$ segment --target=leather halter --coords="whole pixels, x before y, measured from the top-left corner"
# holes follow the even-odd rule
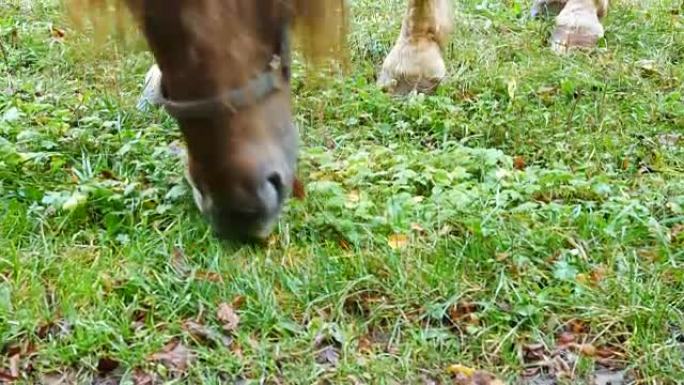
[[[250,80],[242,87],[228,90],[212,97],[193,100],[172,100],[165,97],[162,87],[160,103],[170,115],[176,118],[209,118],[216,115],[228,113],[232,114],[241,109],[255,105],[271,94],[285,87],[290,78],[290,68],[291,64],[288,25],[285,25],[282,31],[277,53],[273,55],[272,59],[265,71]]]

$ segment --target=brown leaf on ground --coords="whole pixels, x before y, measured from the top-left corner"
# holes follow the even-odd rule
[[[114,175],[113,171],[109,170],[102,170],[100,173],[100,177],[107,180],[117,180],[116,176]]]
[[[120,364],[119,362],[115,360],[110,357],[104,356],[105,357],[101,357],[98,361],[97,369],[98,373],[102,374],[106,374],[111,372],[118,368]]]
[[[48,321],[40,325],[36,331],[37,337],[41,339],[56,338],[63,338],[68,336],[72,333],[73,329],[72,325],[67,321],[61,319],[54,321]]]
[[[9,358],[9,372],[12,377],[18,378],[20,374],[19,367],[21,358],[19,354],[15,354]]]
[[[292,193],[293,197],[299,200],[301,200],[305,199],[306,195],[306,190],[304,185],[299,178],[294,178],[293,183],[293,188]]]
[[[352,248],[350,244],[347,240],[343,239],[340,239],[338,243],[340,247],[344,250],[348,251]]]
[[[153,385],[155,382],[155,378],[154,376],[139,369],[136,369],[133,374],[132,378],[134,385]]]
[[[178,247],[174,247],[172,254],[171,264],[177,274],[185,276],[189,273],[191,269],[188,264],[187,259],[182,249]]]
[[[41,375],[39,382],[42,385],[70,385],[77,384],[76,376],[72,371],[68,371],[63,373],[50,373]]]
[[[337,349],[333,346],[327,345],[318,350],[315,357],[317,363],[323,365],[328,364],[333,366],[337,366],[340,359],[340,355]]]
[[[237,295],[231,302],[231,307],[234,309],[241,309],[244,305],[246,301],[246,299],[244,296],[240,295]]]
[[[51,28],[51,36],[56,39],[60,39],[60,40],[64,38],[66,33],[65,32],[63,29],[53,26]]]
[[[334,367],[338,365],[340,360],[340,351],[342,347],[341,340],[341,336],[339,336],[334,328],[328,328],[330,329],[325,329],[319,332],[314,339],[315,357],[316,362],[321,365],[330,365]]]
[[[359,339],[358,344],[358,351],[364,354],[368,354],[372,353],[373,349],[373,343],[370,338],[367,337],[367,336],[363,336]]]
[[[13,376],[9,373],[8,373],[1,371],[0,372],[0,383],[2,383],[6,382],[10,383],[17,380],[18,378],[14,376]]]
[[[597,350],[595,346],[591,344],[579,344],[577,347],[580,353],[585,356],[589,357],[593,357],[597,355]]]
[[[195,339],[200,341],[204,343],[210,343],[220,346],[231,347],[233,340],[231,337],[223,335],[208,327],[197,322],[189,320],[183,324],[183,328]]]
[[[476,313],[479,309],[479,305],[475,303],[469,302],[460,302],[462,303],[455,304],[450,307],[448,311],[448,320],[452,325],[457,326],[464,324],[473,325],[479,325],[480,320]]]
[[[174,340],[165,345],[160,352],[152,354],[148,360],[161,362],[164,365],[171,370],[182,372],[186,370],[193,358],[192,354],[180,341]]]
[[[544,344],[539,343],[537,344],[528,344],[523,346],[523,359],[525,363],[531,363],[541,361],[545,359],[547,355],[546,348]]]
[[[589,333],[590,329],[589,325],[585,322],[581,320],[574,319],[570,321],[569,321],[567,325],[567,331],[574,334],[584,334]]]
[[[217,316],[218,320],[222,322],[224,330],[230,332],[236,331],[238,327],[240,322],[240,318],[238,314],[234,310],[232,306],[226,303],[221,303],[218,307],[217,312]]]
[[[526,162],[523,156],[515,156],[513,160],[513,165],[516,170],[524,170],[526,167]]]
[[[599,265],[594,268],[590,274],[590,279],[593,284],[597,285],[601,283],[605,278],[608,273],[608,269],[607,269],[603,266]]]
[[[576,337],[574,333],[568,332],[562,332],[558,337],[558,345],[561,346],[566,346],[575,342]]]
[[[219,283],[223,282],[223,278],[219,273],[211,271],[206,271],[200,270],[195,273],[195,278],[202,281],[206,281],[214,283]]]

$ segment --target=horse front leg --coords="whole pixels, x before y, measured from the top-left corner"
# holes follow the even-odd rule
[[[396,94],[405,94],[415,91],[427,93],[433,91],[442,81],[446,76],[446,65],[443,58],[443,50],[453,29],[451,7],[451,0],[409,0],[407,11],[404,17],[400,34],[395,44],[385,59],[378,77],[377,83],[383,90]]]
[[[552,49],[559,53],[565,53],[571,50],[581,48],[590,48],[595,47],[599,39],[604,36],[604,29],[600,20],[607,12],[608,8],[608,0],[567,0],[567,2],[556,18],[556,27],[551,38],[551,43]]]
[[[533,5],[531,9],[531,17],[548,16],[552,15],[554,16],[558,15],[564,7],[569,0],[535,0]]]

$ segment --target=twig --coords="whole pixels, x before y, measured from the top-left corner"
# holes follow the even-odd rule
[[[573,104],[571,108],[571,110],[567,118],[567,131],[570,132],[572,128],[573,124],[572,123],[577,105],[581,96],[581,93],[577,92],[576,92],[574,96]]]
[[[0,51],[2,54],[5,65],[9,68],[9,64],[8,53],[5,47],[1,38],[0,39]]]

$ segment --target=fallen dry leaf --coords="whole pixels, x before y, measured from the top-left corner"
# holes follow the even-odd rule
[[[70,385],[77,384],[76,376],[72,371],[68,371],[64,373],[50,373],[44,374],[40,376],[40,385]]]
[[[215,344],[217,346],[222,346],[229,347],[232,345],[233,339],[230,337],[217,332],[210,328],[197,322],[189,320],[183,324],[183,328],[195,339],[206,343],[207,342]]]
[[[590,357],[594,357],[597,353],[597,349],[591,344],[580,344],[579,346],[578,344],[578,349],[582,355]]]
[[[219,273],[211,271],[198,270],[195,274],[195,278],[202,281],[206,281],[215,283],[219,283],[223,282],[223,278]]]
[[[513,160],[513,165],[516,170],[524,170],[526,167],[526,162],[523,156],[515,156]]]
[[[65,36],[65,32],[64,30],[54,26],[52,26],[51,29],[51,36],[56,39],[63,39]]]
[[[409,239],[407,235],[401,234],[393,234],[388,238],[388,242],[387,242],[391,249],[396,250],[405,248],[408,244]]]
[[[301,200],[305,199],[306,195],[306,192],[304,184],[297,178],[294,178],[293,183],[293,187],[292,194],[294,198]]]
[[[119,362],[115,360],[110,357],[101,357],[98,361],[97,369],[98,373],[102,374],[106,374],[111,372],[118,368],[120,364],[119,363]]]
[[[627,377],[624,371],[598,370],[593,374],[592,379],[591,385],[623,385],[627,383]]]
[[[468,377],[472,377],[475,374],[476,370],[472,368],[468,367],[458,364],[452,364],[454,365],[450,365],[447,369],[447,373],[451,374],[452,375],[463,375]]]
[[[315,358],[317,363],[323,365],[328,364],[333,366],[337,366],[340,359],[340,355],[337,349],[330,345],[325,346],[317,352]]]
[[[544,344],[538,343],[536,344],[528,344],[523,346],[523,359],[525,363],[531,363],[541,361],[545,359],[547,354],[546,349]]]
[[[574,334],[584,334],[589,333],[590,329],[589,325],[585,322],[581,320],[575,319],[572,320],[567,323],[567,327],[568,331]]]
[[[68,336],[72,333],[73,329],[72,325],[68,321],[60,320],[46,322],[39,326],[36,332],[37,337],[41,339],[56,338],[63,338]]]
[[[348,241],[344,239],[340,239],[338,242],[339,246],[344,250],[348,251],[351,250],[351,246],[349,242]]]
[[[190,272],[190,268],[187,262],[187,259],[182,249],[178,248],[179,247],[174,247],[172,254],[171,264],[177,274],[182,275],[186,275]]]
[[[415,223],[412,223],[410,227],[412,231],[414,231],[417,233],[422,234],[426,234],[427,232],[425,228],[419,224]]]
[[[448,311],[448,320],[452,325],[457,326],[461,324],[478,325],[480,320],[476,313],[479,310],[479,306],[475,303],[469,302],[460,302],[462,303],[455,304],[450,307]]]
[[[9,373],[8,373],[1,371],[0,372],[0,383],[2,383],[6,382],[10,383],[17,380],[18,378],[14,376],[13,376]]]
[[[180,341],[174,340],[165,345],[160,352],[152,354],[148,360],[161,362],[164,365],[171,370],[182,372],[186,370],[193,358],[192,354]]]
[[[366,336],[364,336],[359,339],[358,344],[358,351],[365,354],[369,354],[372,353],[373,349],[373,344],[370,339]]]
[[[576,337],[573,333],[567,332],[563,332],[558,338],[559,345],[561,346],[568,345],[574,342]]]
[[[19,354],[15,354],[9,358],[9,371],[11,376],[17,378],[18,378],[20,374],[19,372],[20,356]]]
[[[338,366],[340,359],[340,349],[342,348],[341,337],[337,333],[333,327],[329,329],[325,329],[319,332],[314,339],[315,359],[316,362],[321,365],[327,365]]]
[[[217,319],[223,323],[223,329],[229,332],[233,332],[236,331],[239,325],[240,319],[239,315],[235,312],[232,306],[226,303],[222,303],[218,306],[217,313]]]
[[[111,170],[102,170],[100,173],[100,177],[107,180],[117,180],[116,176],[114,174]]]
[[[152,375],[142,371],[143,370],[137,369],[133,372],[132,378],[134,385],[150,385],[154,384],[154,380],[156,378]]]
[[[245,297],[241,295],[237,295],[231,302],[231,307],[234,309],[239,309],[243,307],[246,301],[246,297]]]
[[[458,364],[448,366],[447,372],[454,377],[455,383],[458,385],[504,385],[504,383],[493,375],[485,371],[478,370]]]

